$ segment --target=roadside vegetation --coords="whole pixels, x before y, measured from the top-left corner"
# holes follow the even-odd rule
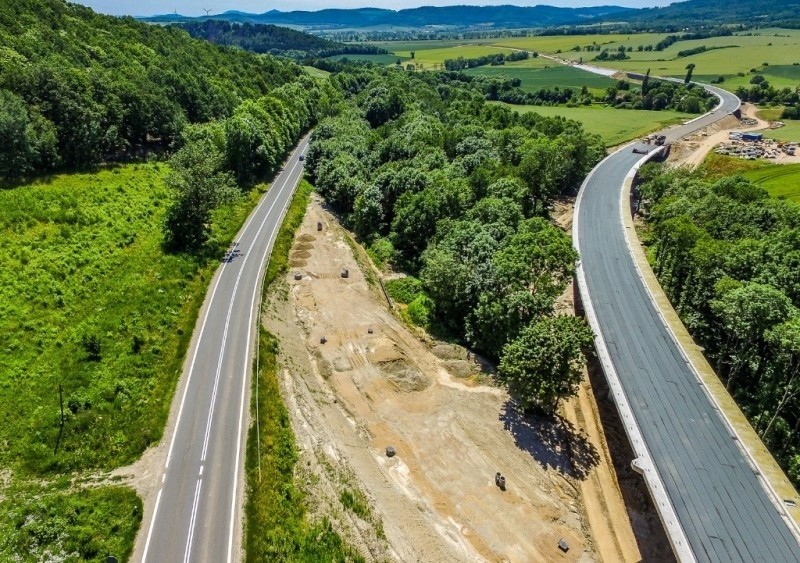
[[[646,238],[652,264],[661,284],[692,335],[703,347],[715,370],[796,487],[800,484],[800,308],[800,268],[800,207],[794,202],[770,198],[766,190],[742,176],[726,177],[715,181],[704,179],[702,171],[668,170],[659,165],[648,165],[640,173],[643,208],[648,216]]]
[[[142,503],[134,491],[126,487],[111,486],[98,488],[72,489],[67,482],[46,485],[12,486],[6,493],[7,497],[0,502],[2,514],[0,521],[0,559],[7,561],[105,561],[106,557],[113,556],[120,561],[128,561],[142,516]]]
[[[251,425],[247,442],[246,477],[247,481],[245,546],[247,562],[274,561],[364,561],[358,552],[347,546],[325,518],[314,523],[308,519],[303,485],[296,482],[295,471],[298,455],[289,415],[283,400],[279,380],[278,341],[259,322],[258,370],[254,377],[251,404],[252,415],[259,418]],[[292,200],[272,250],[264,283],[265,293],[273,281],[287,271],[288,257],[296,231],[302,222],[313,186],[303,180]],[[350,495],[347,499],[355,509],[357,496]]]
[[[131,463],[161,438],[176,383],[206,288],[222,256],[290,147],[328,104],[324,87],[292,63],[193,40],[184,32],[95,14],[87,8],[54,0],[11,0],[0,7],[0,182],[0,332],[3,342],[0,353],[0,559],[24,561],[127,558],[141,518],[141,502],[131,489],[96,484],[106,471]]]
[[[510,384],[522,406],[553,413],[560,399],[574,392],[575,375],[585,361],[583,353],[591,341],[591,333],[582,321],[566,322],[555,316],[554,304],[574,272],[576,255],[567,236],[546,219],[554,197],[574,190],[604,153],[600,139],[587,133],[574,121],[544,118],[534,114],[521,115],[485,102],[478,84],[444,73],[400,73],[387,70],[355,68],[332,77],[349,101],[338,116],[322,121],[314,132],[307,156],[307,170],[319,191],[367,246],[380,245],[379,255],[389,255],[391,263],[414,277],[390,283],[387,291],[407,304],[408,319],[445,337],[464,343],[500,362],[500,376]],[[542,358],[552,358],[546,367],[534,358],[516,352],[535,342]]]

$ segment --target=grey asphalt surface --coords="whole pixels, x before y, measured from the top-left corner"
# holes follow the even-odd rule
[[[588,292],[599,323],[600,332],[658,472],[696,559],[703,562],[800,562],[800,545],[783,520],[708,398],[665,327],[639,276],[627,246],[621,216],[621,187],[627,174],[642,156],[628,147],[600,164],[584,187],[577,218],[578,226],[575,243],[580,253]],[[668,141],[673,141],[720,119],[738,107],[738,100],[728,92],[712,89],[723,96],[723,105],[713,113],[692,123],[665,130]],[[653,150],[651,145],[637,144],[638,149]]]
[[[296,147],[285,166],[237,236],[236,241],[218,269],[210,285],[188,354],[187,365],[176,393],[180,403],[173,435],[164,435],[171,445],[154,511],[149,520],[143,521],[144,544],[141,560],[155,563],[206,562],[221,563],[239,560],[241,546],[243,473],[252,365],[256,333],[257,311],[265,265],[282,221],[283,214],[303,174],[303,162],[298,160],[309,144],[306,136]]]

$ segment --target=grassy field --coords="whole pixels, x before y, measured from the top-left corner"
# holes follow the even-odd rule
[[[678,42],[660,52],[636,52],[635,48],[640,44],[646,45],[644,36],[633,35],[630,40],[607,45],[612,50],[621,45],[634,47],[629,60],[604,62],[602,66],[643,72],[650,68],[652,74],[683,77],[686,72],[685,68],[690,62],[695,64],[694,74],[698,76],[726,76],[726,82],[722,85],[728,87],[727,78],[736,76],[738,72],[748,73],[750,69],[762,67],[765,62],[772,66],[791,67],[795,63],[800,62],[800,30],[774,29],[757,30],[757,35],[739,35]],[[712,47],[724,47],[685,57],[677,58],[677,52],[701,46]],[[563,55],[576,60],[580,55],[588,62],[593,53],[567,53]]]
[[[589,62],[596,56],[597,52],[575,51],[575,47],[598,45],[613,51],[622,46],[632,48],[629,60],[603,62],[602,66],[644,72],[650,68],[653,75],[684,76],[686,65],[693,62],[696,66],[694,74],[699,78],[711,79],[722,75],[726,77],[725,87],[732,89],[749,82],[749,69],[763,67],[763,63],[769,63],[764,72],[770,82],[779,87],[800,85],[800,70],[793,63],[800,63],[800,30],[776,29],[755,30],[751,35],[739,35],[678,42],[662,51],[638,52],[637,46],[655,45],[668,34],[619,34],[572,36],[548,36],[454,41],[380,42],[376,43],[403,58],[410,57],[410,51],[416,51],[417,58],[426,64],[473,53],[483,54],[501,52],[505,49],[522,49],[548,54],[557,54],[564,58]],[[715,49],[686,57],[677,58],[678,52],[702,46]],[[740,72],[747,76],[737,77]]]
[[[337,55],[329,58],[337,60],[347,59],[351,61],[367,61],[372,62],[378,65],[386,65],[395,64],[398,58],[403,59],[403,57],[387,54],[346,54],[344,55]]]
[[[468,70],[466,73],[487,76],[504,76],[510,78],[519,78],[521,82],[521,89],[528,91],[534,91],[543,88],[552,88],[556,86],[560,88],[572,88],[578,90],[585,85],[591,90],[601,90],[615,85],[615,81],[609,78],[567,66],[553,66],[538,69],[521,67],[514,63],[501,66],[484,66]]]
[[[785,126],[777,129],[769,129],[762,131],[765,137],[783,141],[791,141],[800,142],[800,121],[796,120],[782,120]],[[758,110],[757,115],[760,118],[767,121],[779,121],[783,108],[779,107],[762,108]]]
[[[48,559],[46,550],[76,549],[94,561],[111,553],[124,555],[141,519],[141,502],[131,490],[116,488],[75,490],[75,484],[94,472],[129,464],[161,436],[182,362],[208,284],[222,253],[265,188],[265,184],[215,213],[212,249],[205,258],[168,254],[162,249],[162,222],[171,194],[164,184],[167,167],[161,164],[138,164],[81,174],[66,174],[45,178],[27,185],[0,190],[0,387],[0,527],[0,561],[13,560],[2,555],[20,549],[35,561]],[[63,388],[64,418],[61,426],[59,386]],[[56,484],[47,482],[59,475]]]
[[[800,202],[800,164],[784,165],[772,164],[762,161],[749,161],[738,158],[710,153],[704,161],[703,166],[711,178],[720,178],[736,174],[740,174],[764,187],[772,197],[783,198],[798,202]]]
[[[331,73],[314,67],[306,66],[301,67],[313,77],[315,78],[328,79]]]
[[[3,491],[4,500],[0,501],[0,561],[105,561],[107,556],[113,555],[120,561],[128,561],[142,516],[142,503],[134,491],[125,487],[107,487],[70,490],[68,482],[53,485],[14,485]]]
[[[582,122],[586,131],[600,135],[608,146],[614,146],[641,136],[653,131],[695,117],[689,114],[669,111],[655,111],[623,110],[599,106],[570,108],[566,107],[531,106],[519,106],[507,104],[501,104],[522,113],[535,112],[546,117],[560,116]]]

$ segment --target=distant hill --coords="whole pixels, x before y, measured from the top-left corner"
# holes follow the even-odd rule
[[[423,27],[432,26],[452,28],[526,28],[593,23],[616,17],[636,10],[614,6],[575,8],[561,8],[549,6],[525,7],[507,5],[503,6],[471,6],[421,7],[396,11],[376,8],[346,9],[328,9],[317,11],[301,11],[283,12],[274,10],[261,14],[250,14],[234,11],[207,17],[193,18],[177,15],[161,15],[141,19],[155,23],[177,23],[195,20],[222,20],[242,23],[282,25],[310,29],[329,29],[383,27]]]
[[[236,46],[253,52],[287,56],[295,58],[324,57],[347,54],[387,54],[386,50],[371,45],[361,44],[344,44],[292,29],[268,24],[241,23],[219,20],[208,19],[200,21],[190,21],[174,25],[188,32],[192,37],[206,40],[219,45]]]
[[[376,8],[344,9],[328,9],[317,11],[298,11],[284,12],[272,10],[262,14],[252,14],[236,11],[200,18],[191,18],[173,14],[141,18],[145,21],[156,23],[176,23],[192,21],[219,20],[243,23],[279,25],[314,31],[333,31],[340,29],[434,28],[438,30],[476,30],[566,27],[605,23],[627,23],[634,29],[675,30],[725,24],[763,27],[767,26],[800,27],[800,0],[688,0],[660,8],[634,9],[612,6],[577,8],[562,8],[541,5],[531,7],[511,6],[469,6],[421,7],[396,11]]]
[[[672,24],[678,27],[694,27],[700,24],[740,24],[750,26],[767,26],[800,27],[800,0],[690,0],[685,2],[677,2],[665,7],[640,9],[625,14],[620,19],[627,22],[648,23],[657,26],[661,24]]]

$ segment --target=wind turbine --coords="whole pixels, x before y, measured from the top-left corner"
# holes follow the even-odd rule
[[[213,10],[211,9],[204,9],[206,8],[202,9],[206,12],[206,16],[209,16],[211,11]]]

